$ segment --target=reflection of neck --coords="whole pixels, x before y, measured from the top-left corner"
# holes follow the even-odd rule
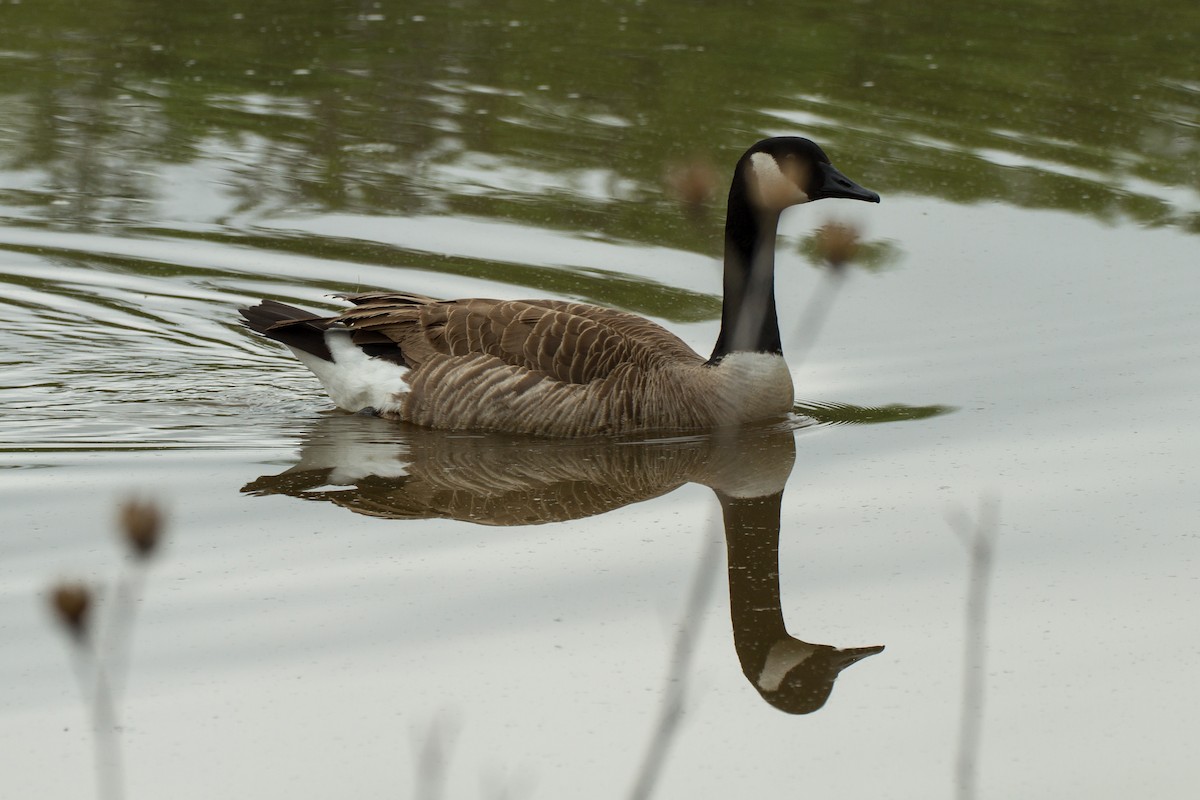
[[[782,491],[774,494],[755,498],[734,498],[717,492],[722,508],[726,533],[731,612],[735,645],[744,674],[754,684],[761,687],[761,680],[775,681],[763,673],[773,646],[778,642],[791,639],[786,630],[781,607],[778,557]]]

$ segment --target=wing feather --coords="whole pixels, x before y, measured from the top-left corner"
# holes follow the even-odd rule
[[[513,366],[565,383],[584,384],[606,378],[623,365],[650,369],[668,362],[702,363],[703,359],[675,335],[650,321],[632,314],[586,304],[552,300],[524,300],[510,301],[482,299],[442,301],[407,293],[371,292],[343,296],[355,306],[333,320],[354,330],[354,341],[378,347],[391,341],[407,363],[415,368],[437,355],[460,356],[487,355]]]

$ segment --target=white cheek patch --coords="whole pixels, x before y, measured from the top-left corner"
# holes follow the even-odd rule
[[[778,211],[790,206],[807,202],[810,198],[798,185],[799,174],[789,175],[784,172],[775,158],[768,153],[759,152],[751,155],[749,164],[750,168],[749,180],[751,201],[758,207],[769,210]],[[789,168],[789,172],[800,173],[800,168]]]

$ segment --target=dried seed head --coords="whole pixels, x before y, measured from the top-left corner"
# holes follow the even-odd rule
[[[83,640],[86,636],[89,617],[88,613],[91,605],[91,590],[82,582],[64,582],[55,586],[50,593],[49,601],[56,616],[60,622],[76,640]]]
[[[682,204],[687,215],[694,221],[699,220],[703,215],[707,206],[714,198],[718,182],[716,170],[705,160],[697,158],[686,163],[670,168],[666,176],[666,184],[671,194]]]
[[[848,223],[830,221],[825,224],[816,232],[815,245],[818,255],[834,269],[840,269],[855,258],[860,248],[860,233],[857,227]]]
[[[123,503],[119,512],[119,522],[124,537],[136,557],[148,558],[156,548],[160,537],[162,526],[162,512],[153,501],[131,499]]]

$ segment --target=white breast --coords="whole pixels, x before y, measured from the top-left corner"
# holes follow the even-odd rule
[[[794,390],[789,369],[782,355],[763,353],[738,352],[726,355],[714,369],[717,373],[724,391],[741,423],[778,416],[791,410],[794,403]]]

